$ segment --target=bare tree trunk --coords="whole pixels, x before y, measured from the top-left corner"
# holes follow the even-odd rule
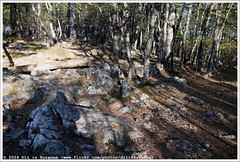
[[[167,51],[167,27],[168,25],[166,20],[168,20],[169,14],[169,3],[166,3],[166,5],[165,18],[163,19],[165,19],[164,23],[163,32],[163,53],[162,51],[163,56],[162,59],[163,57],[163,61],[164,63],[165,59]]]
[[[153,43],[154,35],[155,28],[154,28],[156,20],[157,14],[156,8],[155,10],[154,7],[152,7],[151,11],[152,9],[152,11],[150,24],[149,33],[146,46],[145,50],[144,61],[144,82],[148,82],[149,80],[149,71],[150,59],[150,55],[152,51],[152,47]]]
[[[12,36],[16,36],[17,30],[16,23],[17,19],[16,4],[17,3],[10,3],[10,19],[12,31]]]
[[[45,2],[48,13],[48,17],[50,21],[49,20],[49,24],[51,32],[51,37],[53,42],[50,42],[50,46],[51,45],[53,45],[51,43],[56,44],[57,40],[56,41],[56,36],[53,26],[54,21],[53,20],[53,11],[51,3],[46,3]]]
[[[136,23],[135,35],[135,39],[133,45],[133,49],[137,49],[138,42],[139,36],[140,21],[140,18],[141,14],[140,13],[142,9],[142,5],[143,4],[139,3],[138,11]]]
[[[8,58],[10,63],[10,67],[14,66],[14,62],[13,62],[12,58],[6,48],[7,45],[5,44],[3,44],[3,48],[5,52],[5,54],[6,54]]]
[[[174,6],[171,6],[171,10],[170,8],[171,11],[168,18],[167,34],[166,43],[166,56],[168,59],[171,52],[171,48],[172,42],[174,35],[174,30],[173,26],[174,28],[175,18],[175,10]]]
[[[219,48],[220,40],[222,31],[220,30],[223,30],[226,20],[231,9],[232,4],[229,4],[229,9],[227,13],[224,21],[221,28],[219,27],[221,15],[221,10],[223,6],[223,3],[222,5],[221,3],[219,14],[217,9],[216,14],[216,21],[215,30],[213,36],[213,40],[211,52],[210,57],[208,63],[207,73],[213,72],[212,71],[214,67],[215,59],[217,56]]]
[[[201,70],[202,58],[203,53],[203,49],[202,49],[204,46],[205,40],[207,35],[206,34],[206,29],[208,29],[209,23],[211,16],[212,11],[215,6],[214,4],[211,4],[207,11],[205,19],[203,20],[202,27],[202,32],[201,32],[199,37],[203,38],[201,40],[201,44],[200,44],[196,60],[196,64],[195,71],[197,72]]]
[[[69,31],[70,29],[69,34],[69,38],[72,40],[76,40],[77,36],[76,35],[76,29],[75,20],[76,22],[75,9],[76,3],[71,3],[69,4],[70,10],[70,26]]]
[[[38,11],[37,14],[39,18],[41,14],[41,6],[39,2],[38,4]],[[39,32],[39,39],[41,39],[41,31],[42,33],[41,29],[40,20],[38,20]]]
[[[142,49],[143,37],[143,32],[144,31],[140,30],[140,34],[139,43],[139,49],[141,50]]]
[[[183,61],[183,64],[185,64],[187,60],[186,59],[186,49],[185,51],[186,47],[186,41],[188,29],[189,25],[190,17],[192,9],[192,4],[190,4],[189,7],[188,11],[186,24],[183,36],[182,47],[182,55],[181,60],[182,58],[181,64]]]
[[[193,50],[193,47],[195,51],[196,46],[195,48],[195,45],[194,40],[196,39],[197,35],[197,25],[195,22],[194,27],[194,28],[191,40],[192,40],[190,51],[188,56],[188,60],[190,60],[192,55],[192,52],[195,52],[191,50]],[[199,20],[199,14],[201,6],[201,2],[200,4],[199,2],[197,11],[196,22],[200,21]]]
[[[195,37],[196,35],[197,36],[196,38],[194,44],[191,49],[190,52],[189,57],[189,59],[192,55],[193,57],[191,64],[193,65],[196,61],[197,52],[195,52],[196,49],[202,35],[202,31],[204,27],[203,25],[203,21],[204,22],[206,18],[206,14],[204,13],[208,12],[209,9],[207,9],[207,4],[205,8],[205,9],[202,14],[200,21],[201,21],[200,26],[199,33],[201,34],[198,34],[198,37],[197,34],[197,29],[195,32]],[[199,7],[200,9],[200,4]],[[194,57],[193,55],[194,53]],[[210,17],[209,18],[210,20]]]
[[[228,11],[223,22],[218,34],[218,39],[216,47],[217,50],[216,55],[216,61],[220,61],[220,53],[219,48],[220,50],[220,44],[222,37],[223,30],[227,19],[232,7],[233,3],[230,3],[228,6]]]
[[[119,30],[117,18],[117,4],[114,4],[114,8],[115,8],[112,14],[112,18],[113,30],[113,34],[112,32],[113,36],[113,76],[115,84],[117,81],[118,83],[119,77],[119,64],[118,60],[119,56],[118,57],[119,47]]]
[[[34,19],[35,23],[40,23],[41,28],[42,28],[47,35],[47,37],[51,39],[51,33],[50,35],[49,31],[45,26],[40,16],[40,14],[37,14],[40,12],[37,12],[35,8],[34,3],[32,3],[32,10],[33,10],[35,15],[37,18],[37,20],[34,16]]]
[[[57,21],[57,25],[58,23],[57,28],[58,36],[58,40],[61,40],[62,36],[62,29],[61,24],[59,18],[60,20],[60,3],[57,3],[56,5],[56,9]]]
[[[134,73],[134,66],[131,55],[130,46],[130,38],[129,25],[130,27],[129,20],[126,25],[126,41],[125,39],[126,47],[127,57],[129,66],[128,71],[128,76],[127,80],[130,85],[131,83],[131,81],[133,77]],[[125,15],[126,19],[129,19],[129,15],[128,11],[124,13],[126,14]],[[129,8],[128,7],[128,4],[127,3],[123,4],[125,5],[125,9]]]

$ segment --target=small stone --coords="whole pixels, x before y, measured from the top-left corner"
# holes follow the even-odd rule
[[[133,87],[133,90],[135,94],[137,94],[141,92],[135,87]]]
[[[143,93],[142,92],[141,100],[144,100],[149,98],[149,96],[147,94]]]
[[[202,100],[192,96],[193,97],[188,98],[191,99],[189,100],[195,103],[197,105],[203,105],[204,103]]]
[[[13,97],[13,95],[4,95],[2,99],[3,99],[2,102],[3,100],[3,105],[7,111],[9,109],[12,103]]]
[[[143,114],[143,119],[146,120],[150,120],[153,116],[150,114]]]
[[[93,86],[89,86],[86,91],[87,91],[87,93],[91,95],[97,94],[101,93],[99,92],[101,91]]]
[[[104,96],[103,95],[103,99],[106,100],[110,100],[112,98],[111,95],[107,94]]]
[[[151,127],[151,123],[147,122],[145,122],[141,120],[136,119],[136,122],[144,126],[145,128],[150,129]]]
[[[229,135],[223,134],[225,135],[220,135],[220,137],[222,137],[230,139],[236,139],[236,136],[234,135]]]
[[[133,138],[133,139],[142,137],[144,135],[139,131],[130,131],[132,132],[128,132],[128,136],[131,138]]]
[[[60,43],[58,43],[58,47],[68,48],[72,46],[68,43],[64,41]]]
[[[120,112],[125,113],[131,113],[132,109],[130,106],[125,106],[120,109],[119,110]]]
[[[31,76],[39,76],[45,74],[49,74],[50,72],[50,70],[48,68],[43,66],[44,67],[37,67],[32,69],[31,72]]]
[[[103,141],[104,144],[108,143],[110,140],[114,141],[114,136],[113,131],[108,130],[104,132],[104,136]]]
[[[103,69],[106,70],[111,70],[111,66],[107,63],[104,63],[103,65]]]
[[[209,144],[205,143],[204,142],[204,147],[209,148],[211,146]]]
[[[187,83],[186,79],[182,78],[177,77],[179,76],[175,76],[170,78],[165,78],[164,81],[167,82],[178,83],[182,83],[180,84],[185,83],[183,84]]]
[[[82,101],[78,103],[76,103],[76,105],[86,107],[96,107],[99,103],[99,101],[97,100],[86,100]]]

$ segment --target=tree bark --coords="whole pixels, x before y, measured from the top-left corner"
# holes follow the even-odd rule
[[[203,49],[200,49],[204,47],[205,40],[207,35],[206,32],[207,28],[208,30],[209,23],[211,16],[212,11],[215,6],[215,4],[211,4],[207,11],[205,18],[203,21],[202,25],[201,29],[202,27],[202,30],[199,36],[199,37],[203,38],[201,40],[201,45],[200,43],[201,47],[200,45],[199,48],[196,60],[196,64],[195,71],[198,72],[201,70],[202,59],[203,51],[204,53]]]
[[[127,80],[130,85],[131,85],[131,81],[133,77],[134,73],[134,65],[132,59],[130,48],[130,38],[129,25],[130,27],[129,20],[126,24],[126,41],[125,39],[126,47],[127,57],[129,66],[128,71],[128,76]],[[125,14],[126,19],[129,19],[129,11],[126,11]],[[129,8],[128,7],[128,4],[127,3],[123,4],[125,5],[125,9]]]
[[[164,63],[167,51],[167,29],[168,25],[166,20],[168,20],[169,16],[169,3],[166,3],[166,7],[165,16],[164,21],[165,19],[164,23],[163,32],[163,53],[162,51],[163,57],[162,58]]]
[[[51,3],[45,3],[46,4],[47,12],[48,10],[49,25],[51,32],[51,39],[52,37],[51,41],[53,42],[50,42],[50,45],[53,45],[57,43],[56,34],[53,27],[54,22],[53,17],[53,11]]]
[[[140,13],[142,8],[142,4],[140,3],[139,3],[138,11],[136,23],[135,36],[134,42],[133,45],[133,49],[137,49],[138,42],[139,38],[139,31],[140,25],[140,21],[141,17],[140,19],[141,14]]]
[[[113,30],[113,34],[112,32],[113,36],[113,78],[115,83],[119,81],[119,64],[118,60],[119,58],[118,54],[119,50],[119,30],[117,18],[117,6],[118,5],[114,4],[114,8],[115,8],[112,14],[112,18]]]
[[[171,52],[171,48],[172,42],[174,35],[174,31],[175,15],[175,10],[174,6],[171,6],[171,11],[168,18],[167,32],[166,45],[166,58],[168,58]]]
[[[70,32],[69,37],[71,40],[76,40],[77,36],[76,33],[76,29],[75,20],[76,22],[75,9],[76,3],[71,3],[69,4],[70,16],[70,26],[69,31],[70,29],[69,34]]]
[[[148,82],[149,80],[149,71],[150,59],[150,55],[152,51],[152,48],[154,36],[155,27],[154,27],[155,25],[157,14],[156,8],[155,10],[153,6],[152,8],[152,13],[150,23],[149,33],[146,46],[145,50],[144,61],[144,82]]]
[[[210,57],[208,63],[207,74],[211,72],[212,72],[214,65],[214,60],[216,56],[217,50],[217,43],[219,39],[219,26],[220,22],[221,12],[218,12],[217,8],[216,6],[216,22],[214,31],[213,36],[212,46],[211,51]],[[222,7],[222,6],[221,4],[220,11]],[[217,4],[215,5],[217,6]]]
[[[189,7],[188,11],[186,24],[183,36],[182,47],[182,55],[181,59],[182,59],[181,63],[186,64],[187,61],[186,56],[186,41],[188,29],[189,25],[190,17],[192,9],[192,4],[190,4]]]
[[[7,45],[5,44],[3,44],[3,48],[5,52],[5,54],[6,54],[8,58],[10,63],[10,67],[14,66],[14,63],[12,58],[6,48]]]
[[[61,40],[62,36],[62,29],[61,24],[59,18],[60,20],[60,12],[61,14],[60,9],[60,3],[58,3],[57,5],[56,3],[56,8],[57,22],[57,29],[58,35],[57,33],[58,37],[58,40]]]

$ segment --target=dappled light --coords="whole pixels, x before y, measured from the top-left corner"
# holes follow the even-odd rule
[[[52,3],[48,2],[38,3],[7,3],[3,2],[3,15],[2,84],[2,149],[2,160],[22,159],[35,159],[42,160],[51,159],[78,160],[93,159],[140,160],[213,159],[238,160],[238,122],[238,110],[237,95],[238,83],[237,76],[238,70],[237,45],[237,3],[183,3]]]

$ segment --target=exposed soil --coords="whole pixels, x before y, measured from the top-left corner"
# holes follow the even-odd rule
[[[93,108],[109,115],[118,117],[126,120],[135,123],[144,134],[144,137],[135,141],[128,141],[140,151],[145,150],[148,156],[155,159],[180,159],[184,158],[211,159],[237,159],[237,149],[238,139],[237,131],[238,127],[237,122],[237,76],[237,72],[231,69],[226,71],[220,71],[219,75],[212,78],[206,78],[199,74],[194,73],[193,69],[185,67],[176,76],[187,79],[187,84],[165,82],[166,75],[164,69],[161,73],[150,78],[150,83],[146,85],[142,85],[136,82],[131,82],[141,93],[137,93],[131,92],[130,97],[126,98],[120,98],[120,93],[117,89],[109,94],[114,98],[110,101],[103,100],[103,96],[95,95],[89,95],[85,98],[92,99],[97,99],[101,102],[97,107]],[[38,45],[33,43],[30,48],[29,42],[19,41],[14,44],[20,44],[28,50],[19,52],[24,54],[20,57],[15,48],[9,48],[9,52],[12,56],[16,66],[26,64],[41,62],[48,60],[74,59],[84,57],[92,57],[96,60],[91,63],[93,64],[106,62],[111,63],[108,57],[109,53],[108,48],[99,47],[95,47],[85,44],[75,43],[69,48],[60,49],[65,53],[60,55],[50,52],[59,52],[58,47],[54,47],[49,50],[42,48],[37,49]],[[73,143],[88,143],[96,146],[96,150],[102,147],[91,139],[83,139],[73,133],[72,130],[66,130],[61,127],[58,131],[63,138],[62,142],[73,150],[72,156],[83,156],[82,151]],[[42,149],[35,150],[28,148],[24,149],[18,145],[19,138],[3,143],[3,156],[9,159],[12,155],[19,156],[38,156]],[[35,103],[33,104],[27,104],[17,105],[10,110],[14,117],[21,116],[21,120],[14,118],[10,122],[19,128],[25,128],[29,114],[41,103]],[[185,140],[202,149],[201,152],[193,157],[187,155],[183,150],[172,143],[170,143],[175,140]],[[185,107],[186,109],[177,111],[181,118],[180,120],[170,118],[158,117],[154,111],[158,108],[169,112],[176,104]],[[149,121],[151,125],[150,127],[145,127],[136,121],[143,120],[144,113],[152,115]],[[209,118],[202,115],[204,111],[222,113],[222,118]],[[117,111],[124,105],[132,106],[133,110],[130,114],[124,114]],[[142,100],[148,105],[142,107],[131,101],[141,98],[143,92],[148,96]],[[105,155],[116,155],[119,150],[123,152],[123,148],[117,147],[113,144],[112,149]],[[193,96],[201,100],[205,103],[199,106],[188,99]],[[123,70],[127,70],[127,64],[125,59],[120,59],[120,65]],[[6,133],[10,131],[9,128],[5,130],[10,123],[6,120],[3,124],[3,129]],[[8,60],[3,53],[3,67],[8,66]],[[43,57],[38,59],[37,53],[43,51]],[[84,85],[90,85],[89,81],[80,80]],[[233,83],[229,77],[235,78]],[[232,134],[234,138],[227,138]],[[70,83],[74,78],[69,78]],[[97,151],[95,155],[101,155]],[[23,137],[27,136],[26,132]],[[33,58],[29,59],[30,55]],[[124,155],[131,155],[127,153]]]

